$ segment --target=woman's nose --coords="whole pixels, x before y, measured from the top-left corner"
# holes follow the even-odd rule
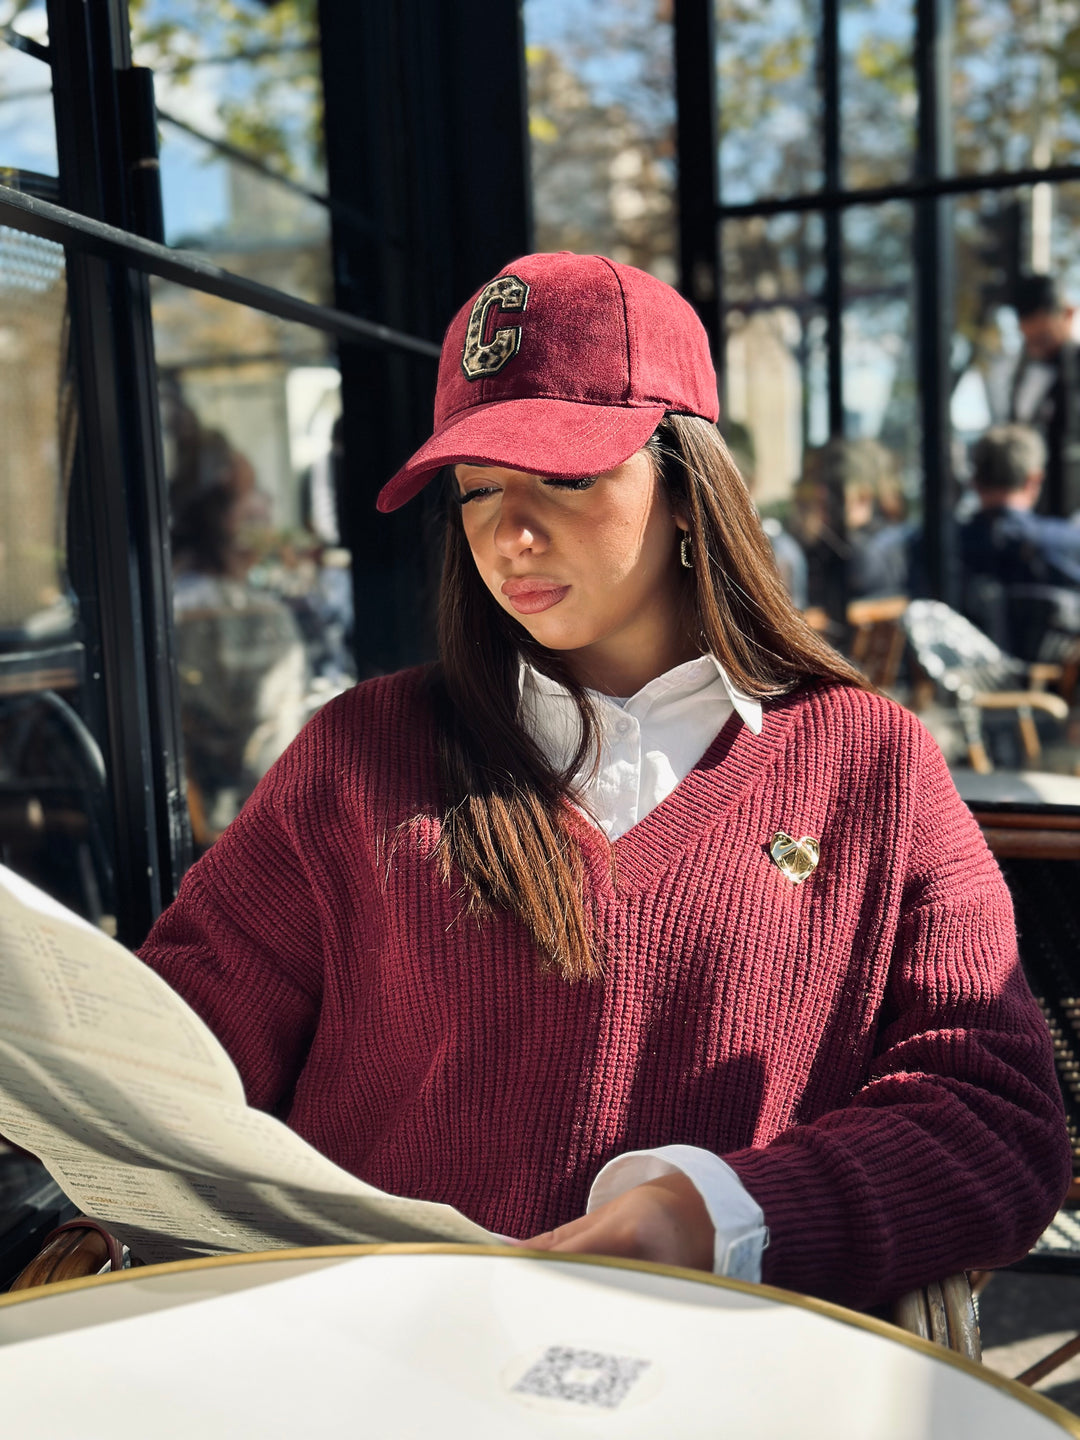
[[[508,500],[504,497],[496,524],[494,538],[497,549],[507,557],[529,552],[535,553],[546,547],[547,538],[532,507],[525,503],[515,500]]]

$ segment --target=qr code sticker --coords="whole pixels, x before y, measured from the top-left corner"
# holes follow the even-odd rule
[[[519,1393],[613,1410],[621,1404],[638,1378],[650,1365],[650,1361],[564,1346],[551,1346],[512,1388]]]

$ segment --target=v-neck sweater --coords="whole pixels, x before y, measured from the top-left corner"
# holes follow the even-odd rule
[[[590,691],[599,731],[599,757],[595,767],[587,762],[571,782],[578,808],[614,842],[666,798],[693,767],[734,710],[755,735],[763,724],[760,702],[738,691],[713,655],[704,654],[667,670],[624,699]],[[564,686],[530,667],[522,665],[519,720],[555,770],[564,770],[574,756],[581,737],[581,721],[576,703]]]
[[[771,1235],[762,1277],[769,1283],[865,1306],[960,1268],[992,1268],[1022,1256],[1054,1213],[1069,1180],[1070,1158],[1048,1031],[1020,971],[1011,905],[1003,880],[934,743],[916,718],[889,700],[841,685],[811,685],[767,705],[763,735],[753,737],[734,715],[673,793],[612,845],[568,805],[566,815],[584,857],[586,898],[608,954],[603,979],[571,984],[542,966],[521,923],[504,912],[478,921],[465,916],[458,885],[441,883],[434,854],[442,809],[424,672],[408,671],[364,683],[325,706],[266,776],[236,821],[186,876],[178,899],[157,923],[141,954],[208,1022],[238,1065],[250,1103],[272,1111],[343,1168],[390,1192],[449,1203],[492,1230],[524,1238],[581,1215],[592,1178],[620,1152],[683,1142],[721,1154],[763,1209]],[[775,832],[819,840],[820,864],[802,885],[787,879],[769,853]]]

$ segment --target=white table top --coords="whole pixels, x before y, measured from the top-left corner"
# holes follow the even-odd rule
[[[1080,777],[1040,771],[995,770],[985,775],[963,767],[957,767],[950,772],[959,793],[968,804],[993,803],[1080,805]]]
[[[0,1298],[0,1392],[5,1433],[27,1440],[295,1440],[299,1437],[502,1440],[576,1436],[689,1440],[1043,1440],[1080,1432],[1080,1422],[1046,1400],[882,1323],[802,1297],[657,1266],[527,1255],[493,1247],[349,1247],[163,1266]]]

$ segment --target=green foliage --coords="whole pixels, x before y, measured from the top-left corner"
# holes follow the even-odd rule
[[[269,7],[250,0],[185,0],[182,19],[177,18],[177,8],[155,0],[129,0],[133,42],[142,61],[177,84],[190,84],[204,66],[228,66],[230,80],[237,82],[219,105],[223,139],[289,178],[305,178],[313,163],[321,166],[324,149],[322,92],[318,61],[317,0],[281,0]]]
[[[854,53],[854,71],[861,80],[882,86],[890,93],[896,96],[914,95],[914,78],[911,66],[909,46],[900,40],[866,34],[861,40]]]

